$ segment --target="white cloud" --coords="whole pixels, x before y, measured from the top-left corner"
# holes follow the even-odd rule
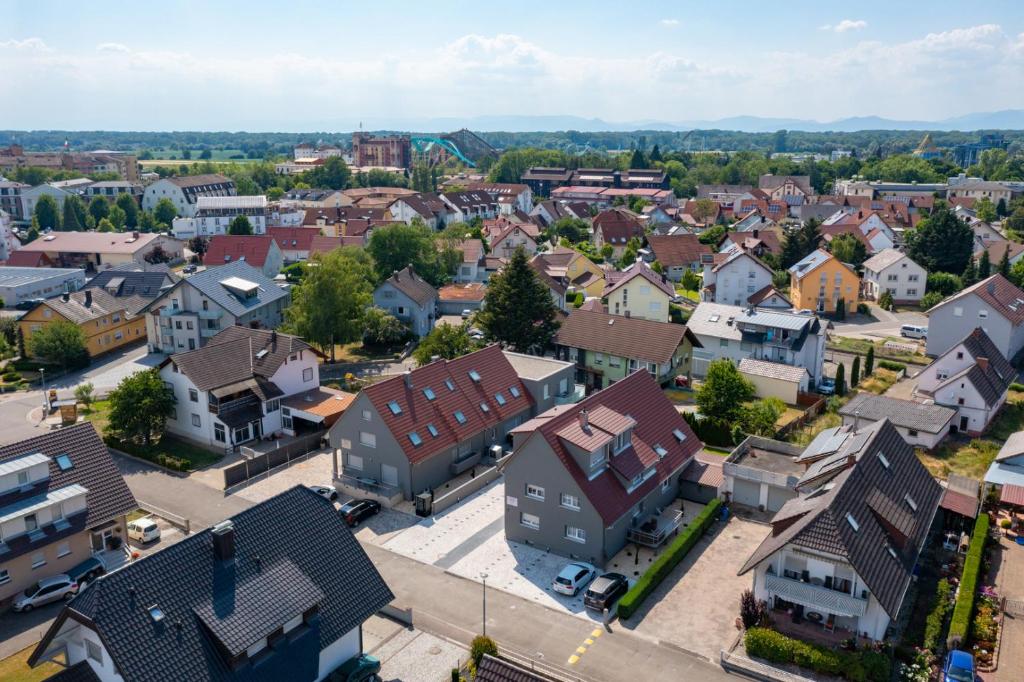
[[[868,24],[865,20],[860,20],[843,19],[839,23],[834,25],[830,24],[826,24],[819,26],[819,30],[826,31],[832,31],[838,33],[844,33],[849,31],[858,30],[866,28]]]
[[[32,51],[47,52],[51,51],[42,39],[35,37],[31,37],[20,41],[14,39],[6,41],[0,41],[0,49],[10,49],[22,51]]]
[[[667,19],[663,19],[659,22],[662,26],[671,27],[675,27],[679,25],[679,19],[669,18]]]
[[[131,52],[129,48],[123,44],[111,42],[107,42],[96,45],[96,51],[101,52],[111,52],[126,53]]]

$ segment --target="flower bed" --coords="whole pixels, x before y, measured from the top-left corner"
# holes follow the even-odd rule
[[[977,606],[970,633],[971,651],[979,668],[983,670],[992,669],[995,663],[999,639],[1000,613],[998,596],[992,589],[985,587],[982,591],[977,601]]]
[[[856,682],[889,682],[891,674],[890,661],[885,654],[869,649],[857,651],[838,651],[810,644],[784,635],[771,629],[758,627],[747,630],[744,640],[745,649],[749,656],[762,658],[776,664],[793,664],[815,672],[844,678]]]

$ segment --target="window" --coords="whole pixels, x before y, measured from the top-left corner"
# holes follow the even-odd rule
[[[856,520],[851,513],[847,513],[845,518],[848,523],[855,532],[859,531],[859,524]]]
[[[426,397],[428,401],[433,401],[436,397],[435,392],[430,388],[428,387],[423,389],[423,393],[425,397]]]
[[[467,418],[465,416],[462,411],[454,411],[454,417],[459,424],[464,424],[467,422]]]
[[[482,380],[479,374],[476,370],[469,370],[468,374],[470,378],[473,382],[478,383]]]
[[[526,496],[533,499],[541,501],[545,500],[545,490],[543,487],[531,484],[526,484]]]
[[[61,454],[56,457],[56,462],[58,466],[62,471],[66,471],[71,469],[73,465],[70,456],[67,454]]]
[[[65,541],[59,544],[57,548],[57,558],[61,558],[70,554],[71,554],[70,543]]]
[[[102,649],[99,645],[90,639],[84,639],[88,658],[92,659],[103,665]]]
[[[29,514],[24,517],[24,520],[26,528],[26,532],[30,532],[34,531],[38,529],[38,523],[36,515],[34,514]]]
[[[487,413],[489,413],[490,408],[489,407],[485,402],[480,402],[479,406],[482,412]]]
[[[520,517],[520,523],[525,527],[535,530],[539,530],[540,524],[540,519],[537,515],[521,512]]]
[[[394,415],[398,415],[402,414],[402,410],[400,405],[395,401],[390,401],[388,404],[388,408]]]
[[[655,301],[649,302],[649,308],[650,312],[660,312],[662,306],[661,302]]]
[[[659,457],[663,457],[667,456],[668,452],[664,447],[656,443],[653,448]]]
[[[309,382],[313,380],[313,368],[304,368],[302,376],[304,382]]]
[[[359,456],[350,453],[346,455],[347,461],[345,467],[355,470],[363,470],[363,458]]]
[[[651,287],[648,285],[642,285],[639,289],[640,295],[644,295],[645,296],[650,295],[651,291]]]
[[[986,309],[982,309],[978,311],[978,317],[982,319],[986,319],[988,315],[988,311]]]
[[[215,423],[214,426],[214,435],[215,441],[223,443],[226,442],[225,428],[223,424]]]
[[[598,468],[604,463],[605,459],[605,453],[604,449],[600,449],[591,453],[590,458],[590,469],[593,470]]]
[[[427,429],[429,433],[430,433],[432,437],[437,437],[439,433],[437,429],[432,423],[428,423],[427,425]]]
[[[376,446],[376,438],[375,434],[361,431],[359,435],[359,440],[360,444],[366,447],[375,448]]]
[[[565,538],[575,542],[581,543],[581,544],[586,542],[586,533],[583,529],[571,526],[565,526]]]
[[[504,396],[501,392],[495,393],[495,399],[499,406],[503,406],[506,404],[506,400]]]
[[[602,365],[604,361],[604,354],[602,353],[595,353],[594,356],[594,364],[598,365]]]
[[[409,439],[414,446],[418,446],[422,444],[422,440],[418,434],[418,433],[414,431],[408,434]]]
[[[517,387],[513,386],[514,387],[510,387],[509,391],[511,395],[515,398],[516,398],[520,397],[521,393]]]
[[[890,469],[890,463],[884,454],[880,451],[877,455],[878,459],[885,469]]]
[[[956,354],[956,359],[958,360],[962,360],[964,356],[964,354],[962,351],[958,351]]]
[[[916,288],[908,288],[907,291],[907,295],[910,296],[916,296],[917,292]]]
[[[904,500],[911,509],[911,510],[916,512],[918,507],[914,499],[913,499],[908,492],[904,497]]]
[[[566,493],[561,493],[560,498],[560,505],[564,508],[578,511],[580,508],[580,502],[578,497],[574,495]]]
[[[191,422],[194,427],[201,427],[201,418],[199,414],[193,413],[191,415]]]
[[[32,555],[32,561],[31,565],[33,569],[39,568],[46,565],[46,561],[44,552],[38,552]]]
[[[445,379],[445,384],[449,391],[453,392],[455,391],[455,387],[453,383],[450,379]]]
[[[277,411],[280,407],[280,399],[274,399],[267,402],[266,405],[267,405],[266,410],[268,414]]]
[[[682,443],[686,438],[685,434],[679,429],[675,429],[673,432],[674,437],[676,438],[678,442]]]
[[[549,385],[545,383],[543,386],[543,399],[547,400],[550,396],[550,389]]]
[[[198,393],[196,389],[188,388],[189,397],[190,402],[198,402]]]
[[[0,585],[6,584],[11,581],[11,578],[8,569],[0,569]]]
[[[908,435],[912,437],[914,437],[918,436],[918,431],[913,429],[908,429]]]
[[[725,347],[725,348],[729,347],[729,340],[724,338],[720,338],[719,343],[720,343],[720,347]]]
[[[369,410],[362,410],[362,419],[367,422],[371,421],[371,411]]]

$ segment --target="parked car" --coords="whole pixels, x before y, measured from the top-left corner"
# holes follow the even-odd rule
[[[970,653],[960,650],[952,650],[947,655],[943,671],[943,682],[975,682],[976,676],[975,665],[973,657]]]
[[[354,499],[341,506],[339,511],[349,526],[353,527],[363,520],[379,513],[381,509],[381,504],[375,500],[367,499]]]
[[[831,378],[822,378],[818,384],[817,391],[819,394],[831,396],[835,393],[835,380]]]
[[[594,578],[597,573],[595,567],[587,563],[581,562],[571,562],[565,566],[555,579],[552,585],[554,591],[564,595],[574,596]]]
[[[36,298],[34,299],[27,299],[20,302],[15,306],[17,310],[25,311],[30,310],[40,303],[41,303],[45,300],[40,298]]]
[[[94,580],[106,572],[106,568],[99,560],[94,557],[90,557],[68,570],[66,573],[71,579],[79,585],[79,590],[83,589]]]
[[[33,608],[63,599],[68,600],[72,599],[78,591],[78,585],[68,574],[60,574],[52,577],[42,579],[26,589],[13,605],[14,610],[18,612],[30,612]]]
[[[333,502],[333,501],[337,500],[338,496],[337,490],[333,487],[320,485],[309,485],[308,488],[318,494]]]
[[[927,326],[912,325],[908,324],[906,325],[902,325],[900,329],[900,336],[905,338],[918,339],[926,339],[928,330]]]
[[[628,579],[624,575],[617,573],[606,573],[595,579],[588,588],[584,596],[584,603],[585,607],[600,611],[607,609],[611,610],[617,600],[629,590]]]
[[[150,517],[146,517],[130,521],[127,526],[127,531],[129,539],[145,544],[159,539],[161,535],[161,531],[155,520]]]
[[[331,678],[344,682],[367,682],[373,679],[379,673],[381,666],[380,660],[373,656],[366,654],[360,654],[345,663],[332,674]]]
[[[463,309],[461,312],[461,318],[463,319],[467,319],[472,315],[472,311],[469,309]]]
[[[185,274],[194,274],[197,270],[197,264],[188,264],[181,270]]]

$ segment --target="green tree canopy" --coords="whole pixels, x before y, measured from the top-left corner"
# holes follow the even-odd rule
[[[505,268],[490,279],[485,298],[484,308],[477,316],[477,321],[489,339],[503,343],[518,352],[542,352],[553,338],[559,326],[556,318],[557,308],[547,287],[529,265],[525,250],[520,246],[515,251]]]
[[[85,334],[79,326],[70,322],[62,320],[57,320],[46,325],[31,334],[27,340],[28,351],[32,356],[61,366],[65,368],[77,366],[88,358]]]
[[[741,418],[744,408],[744,403],[754,397],[754,385],[740,374],[737,368],[729,359],[721,358],[711,362],[708,367],[706,377],[696,394],[696,402],[702,416],[735,421]]]
[[[929,273],[927,279],[927,291],[932,292],[937,292],[944,297],[952,295],[965,287],[959,275],[940,272]]]
[[[62,229],[65,231],[79,231],[83,230],[85,226],[79,221],[79,213],[76,209],[75,205],[81,206],[82,203],[78,196],[70,196],[65,199],[63,208]]]
[[[106,198],[101,196],[97,196],[90,201],[88,209],[89,213],[92,217],[95,224],[98,224],[100,220],[109,216],[110,205]]]
[[[61,225],[60,218],[60,211],[57,203],[54,197],[47,194],[43,194],[39,198],[35,206],[33,215],[40,229],[44,229],[59,230]]]
[[[245,236],[253,234],[253,228],[247,216],[243,215],[237,215],[231,222],[228,229],[228,235]]]
[[[999,217],[995,206],[989,197],[983,197],[975,203],[975,214],[978,219],[990,223],[996,221]]]
[[[945,204],[937,205],[930,217],[921,221],[920,225],[908,235],[908,254],[912,260],[923,266],[928,272],[943,272],[957,274],[964,272],[972,256],[974,234],[970,227],[956,216]]]
[[[115,204],[125,214],[125,227],[129,229],[136,229],[139,225],[139,205],[129,193],[120,193],[117,197]]]
[[[867,250],[863,242],[851,234],[842,234],[832,239],[830,246],[831,252],[840,262],[851,264],[855,267],[860,267],[867,257]]]
[[[165,386],[156,368],[135,373],[123,379],[109,397],[110,407],[108,430],[114,436],[125,441],[140,442],[147,445],[163,433],[167,419],[174,411],[174,396]]]
[[[770,437],[774,436],[777,430],[777,422],[786,409],[786,405],[780,398],[770,397],[761,400],[757,400],[749,406],[742,409],[740,422],[744,432],[749,434]]]
[[[409,329],[398,319],[383,309],[374,306],[367,309],[363,317],[363,339],[365,344],[373,346],[388,346],[402,342],[409,334]]]
[[[161,229],[166,229],[171,226],[175,217],[177,217],[177,211],[171,199],[163,198],[158,201],[153,210],[153,217],[157,224],[164,227]]]
[[[444,257],[435,239],[436,233],[418,220],[409,225],[398,223],[377,228],[372,232],[367,248],[375,263],[378,281],[382,281],[398,271],[408,266],[412,266],[416,273],[432,285],[439,286],[449,280],[460,258]]]
[[[413,353],[413,357],[419,366],[429,364],[434,357],[450,360],[467,354],[477,349],[477,343],[468,335],[468,324],[454,325],[443,322],[434,327],[432,331],[420,341],[416,349]]]
[[[119,206],[115,205],[110,207],[108,218],[111,223],[114,227],[115,231],[123,231],[125,227],[127,218],[126,214]]]
[[[569,217],[563,217],[551,224],[545,232],[546,238],[553,244],[558,244],[561,238],[568,239],[571,243],[575,244],[589,238],[589,225],[587,221],[581,219]]]
[[[322,165],[301,174],[299,178],[311,187],[334,189],[338,190],[347,188],[351,180],[351,172],[347,165],[341,157],[329,157]]]

